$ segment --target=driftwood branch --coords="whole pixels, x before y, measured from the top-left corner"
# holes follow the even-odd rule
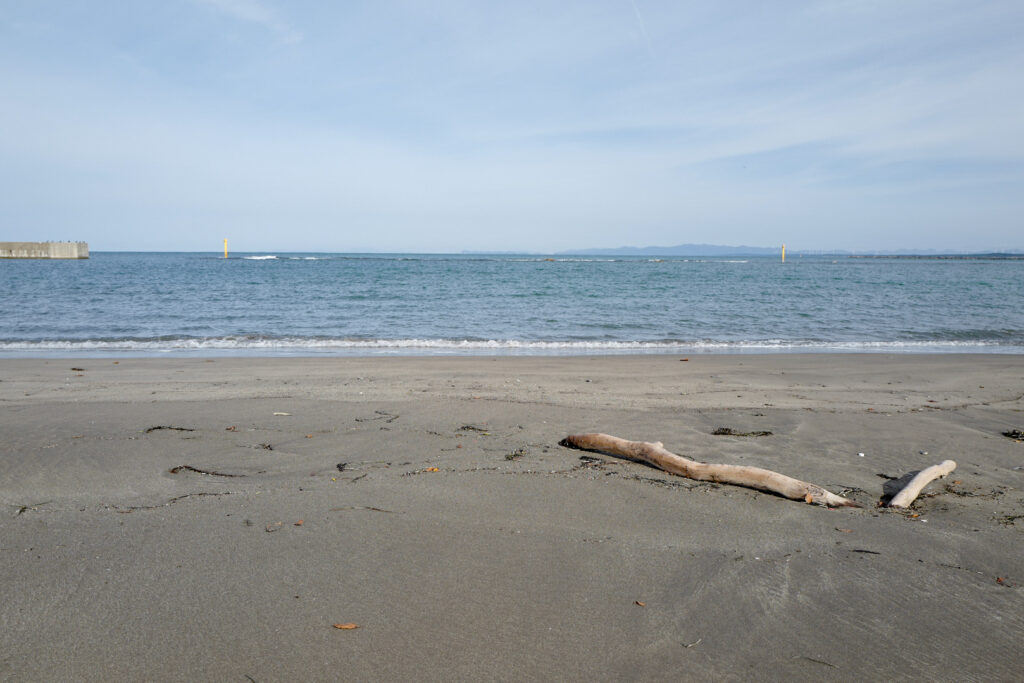
[[[670,473],[696,480],[726,483],[766,491],[791,499],[826,505],[830,507],[860,507],[857,503],[829,492],[819,486],[801,481],[772,471],[754,467],[719,464],[706,464],[690,460],[666,450],[661,442],[654,443],[631,441],[604,434],[568,435],[560,445],[585,450],[603,452],[636,461],[646,463]]]
[[[917,473],[910,482],[891,499],[888,505],[889,507],[906,508],[916,499],[924,487],[932,481],[945,476],[952,472],[956,467],[956,463],[951,460],[947,460],[942,463],[926,468]]]

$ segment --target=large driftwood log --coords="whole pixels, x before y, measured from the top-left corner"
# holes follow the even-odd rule
[[[700,463],[683,457],[666,450],[661,442],[654,443],[631,441],[608,435],[597,433],[567,436],[560,444],[565,446],[585,450],[598,451],[649,464],[665,471],[695,480],[727,483],[770,492],[791,499],[826,505],[830,507],[860,507],[857,503],[829,492],[819,486],[794,479],[776,472],[755,467]]]
[[[956,467],[955,461],[947,460],[942,463],[922,470],[908,482],[909,483],[891,499],[888,506],[898,508],[907,508],[918,496],[924,487],[932,481],[945,476],[952,472]]]

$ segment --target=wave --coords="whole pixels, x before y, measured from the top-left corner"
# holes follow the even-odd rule
[[[280,258],[275,255],[263,255],[261,256],[246,256],[240,257],[244,260],[277,260]]]
[[[37,352],[95,353],[157,355],[172,353],[263,353],[271,355],[292,355],[304,353],[350,355],[388,353],[485,355],[490,354],[555,355],[640,353],[647,354],[702,352],[713,353],[882,352],[886,353],[977,352],[1024,353],[1024,345],[991,340],[873,341],[824,341],[775,339],[728,341],[706,340],[624,340],[618,341],[600,340],[433,339],[427,338],[381,339],[252,336],[194,337],[73,340],[0,341],[0,353],[25,355]]]

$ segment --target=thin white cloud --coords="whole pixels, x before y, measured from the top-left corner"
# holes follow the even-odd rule
[[[649,54],[652,59],[655,57],[654,51],[642,16],[634,0],[629,0],[629,3],[635,16],[639,32]]]
[[[925,244],[927,228],[952,249],[956,225],[969,225],[976,236],[1019,243],[1020,183],[1024,178],[1023,95],[1011,87],[1024,69],[1024,51],[1009,27],[1024,10],[951,7],[936,16],[921,4],[850,18],[804,5],[691,6],[654,0],[570,1],[553,7],[537,0],[494,6],[467,1],[281,4],[280,0],[192,0],[188,19],[168,33],[164,15],[144,26],[89,23],[90,13],[62,18],[63,40],[33,40],[0,33],[0,79],[9,95],[0,116],[0,223],[37,225],[75,218],[100,233],[119,223],[128,237],[136,224],[167,228],[169,239],[199,239],[224,225],[244,225],[268,244],[286,233],[298,247],[352,248],[356,238],[399,250],[538,249],[709,241],[759,244],[768,233],[822,248]],[[274,42],[303,39],[297,27],[308,27],[303,48],[282,59]],[[269,39],[224,43],[224,25]],[[161,40],[126,42],[121,37],[147,31]],[[91,47],[55,53],[41,46],[85,44]],[[640,43],[657,48],[652,60]]]
[[[297,43],[304,40],[304,34],[282,19],[275,10],[267,5],[256,0],[194,0],[200,3],[209,6],[226,15],[238,20],[262,26],[273,33],[282,41],[286,43]]]

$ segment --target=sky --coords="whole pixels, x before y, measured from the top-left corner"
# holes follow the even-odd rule
[[[86,240],[92,250],[220,251],[225,237],[233,251],[450,252],[469,250],[549,252],[579,248],[707,243],[812,250],[938,249],[947,251],[1024,249],[1024,2],[844,0],[758,2],[658,0],[463,1],[191,0],[0,0],[0,240]]]

